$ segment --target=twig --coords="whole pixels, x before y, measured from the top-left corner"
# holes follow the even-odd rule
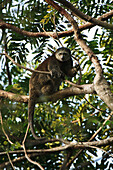
[[[108,117],[103,123],[103,124],[92,136],[88,141],[89,142],[93,139],[94,139],[95,136],[100,132],[102,128],[111,117],[113,114],[113,112],[111,112],[111,113]],[[79,150],[77,154],[74,156],[70,162],[68,162],[66,167],[70,167],[70,166],[73,162],[79,155],[80,154],[82,153],[83,149]]]
[[[84,85],[79,85],[72,82],[68,80],[64,80],[65,82],[71,85],[79,88],[80,89],[82,89]]]
[[[25,139],[26,140],[29,128],[29,123],[27,127],[26,134],[25,135],[22,143],[25,143]]]
[[[91,148],[98,149],[102,151],[102,152],[106,152],[105,153],[113,158],[113,155],[108,153],[108,152],[103,149],[96,146],[88,146]]]
[[[15,170],[14,166],[11,159],[9,155],[9,153],[7,153],[8,158],[11,165],[14,170]]]
[[[103,123],[101,127],[97,130],[89,140],[90,142],[93,138],[94,139],[95,136],[99,133],[102,128],[106,123],[109,119],[110,121],[111,116],[112,118],[113,112],[113,110],[108,117]]]
[[[5,55],[8,59],[12,61],[12,63],[23,69],[33,72],[44,74],[50,74],[50,72],[45,71],[33,70],[29,68],[23,66],[17,63],[6,53],[1,53],[1,55]]]
[[[23,147],[25,155],[25,156],[29,162],[30,162],[35,165],[36,165],[42,170],[44,170],[44,168],[38,163],[30,159],[28,155],[27,154],[24,143],[23,142]]]
[[[44,32],[44,33],[48,34],[49,37],[54,39],[52,40],[56,40],[55,39],[59,42],[59,45],[60,43],[63,48],[63,46],[60,40],[59,39],[58,34],[56,30],[56,26],[54,25],[55,26],[55,30],[56,36],[54,34],[53,37],[50,33],[49,35],[49,32],[47,33],[45,29],[44,28],[44,24],[42,28]]]
[[[87,161],[89,162],[79,164],[78,166],[77,164],[77,168],[76,166],[75,169],[81,169],[86,166],[90,164],[91,161]],[[106,152],[105,153],[113,158],[113,155],[108,153],[108,152],[101,148],[94,146],[89,146],[89,148],[98,149],[102,151],[102,152]],[[99,159],[96,160],[95,158],[94,162],[97,162],[98,160]],[[80,168],[78,168],[78,167],[79,167]]]
[[[24,150],[25,156],[29,162],[30,162],[35,165],[36,165],[42,170],[44,170],[44,168],[38,163],[30,159],[30,158],[27,153],[25,146],[25,142],[28,132],[29,128],[29,124],[28,123],[27,129],[25,134],[24,139],[22,143],[22,146]]]
[[[102,110],[95,107],[85,98],[87,97],[84,97],[84,98],[90,106],[91,106],[96,110],[100,111],[101,112],[107,112],[104,110]]]
[[[56,34],[57,40],[62,47],[63,47],[63,45],[60,40],[58,36],[58,33],[56,28],[55,17],[55,12],[54,14],[54,18],[53,22],[54,20],[54,25]]]
[[[9,138],[4,129],[3,124],[2,115],[0,110],[0,116],[1,122],[2,130],[7,139],[10,144],[14,144]]]
[[[9,85],[12,85],[12,79],[11,74],[9,68],[8,58],[5,56],[6,57],[6,61],[5,62],[7,75],[8,77]],[[7,43],[6,30],[4,29],[2,29],[4,37],[3,40],[4,46],[4,50],[6,54],[7,52]]]

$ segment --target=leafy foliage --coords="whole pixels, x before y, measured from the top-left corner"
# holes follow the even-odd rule
[[[102,124],[110,112],[109,108],[101,100],[98,96],[90,94],[85,96],[84,95],[71,97],[55,103],[45,103],[38,105],[35,110],[35,129],[38,137],[39,136],[50,138],[62,138],[71,141],[76,141],[80,142],[84,141],[88,141],[95,132]],[[51,7],[44,1],[40,0],[28,0],[30,1],[22,0],[12,0],[7,1],[2,0],[0,3],[0,18],[6,22],[24,30],[31,32],[55,31],[55,24],[57,31],[65,31],[68,29],[69,25],[68,21],[59,13]],[[58,43],[51,43],[53,38],[41,37],[38,38],[25,36],[10,29],[3,29],[0,30],[1,34],[0,39],[0,51],[1,53],[5,51],[19,64],[29,67],[39,64],[52,50],[58,48]],[[2,114],[4,128],[8,136],[14,143],[13,145],[9,144],[3,132],[1,124],[0,127],[0,152],[6,152],[20,150],[20,146],[25,134],[28,122],[27,117],[27,104],[12,102],[4,99],[0,99],[0,106]],[[113,62],[113,32],[102,28],[96,29],[93,28],[83,32],[83,36],[91,48],[98,56],[104,69],[105,76],[111,85],[111,89],[113,89],[113,68],[112,70]],[[1,89],[19,94],[28,95],[29,88],[29,78],[31,73],[16,66],[15,66],[7,59],[2,55],[0,59],[1,70],[0,71],[0,89]],[[69,47],[72,52],[72,54],[80,63],[82,70],[82,75],[81,84],[92,83],[95,75],[94,67],[85,54],[78,45],[74,39],[73,35],[61,39],[65,46]],[[79,167],[91,169],[101,169],[112,168],[112,161],[109,156],[103,153],[100,163],[97,162],[98,152],[95,148],[88,151],[84,150],[73,163],[73,168],[79,169]],[[77,7],[84,13],[94,17],[97,17],[107,12],[112,9],[110,0],[70,0],[70,2]],[[33,156],[33,159],[41,164],[46,169],[59,169],[63,162],[67,154],[67,150],[50,154]],[[113,136],[113,118],[109,120],[98,134],[95,140],[104,139]],[[36,168],[36,166],[30,163],[25,158],[13,164],[16,167],[25,169],[29,168]],[[59,142],[54,142],[53,144],[49,143],[45,145],[39,145],[34,147],[35,149],[49,148],[60,146]],[[4,154],[0,156],[0,166],[5,162],[9,161],[7,156]],[[10,155],[11,160],[16,159],[14,158],[24,156],[24,153]],[[113,145],[104,147],[103,149],[112,153],[113,149]],[[71,153],[71,158],[73,158],[79,151],[74,149]],[[72,79],[75,84],[79,81],[79,72],[77,77]],[[61,85],[60,89],[67,87],[66,83]],[[28,140],[33,138],[29,130]],[[112,24],[113,20],[109,18],[108,22]],[[93,157],[96,157],[94,163],[93,162]],[[93,29],[93,36],[91,33]],[[88,37],[89,34],[92,38]],[[28,149],[33,147],[27,147]]]

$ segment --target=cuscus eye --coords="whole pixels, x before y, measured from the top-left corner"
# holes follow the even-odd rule
[[[59,53],[59,55],[62,55],[62,53]]]

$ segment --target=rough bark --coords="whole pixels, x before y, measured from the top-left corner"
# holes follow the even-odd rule
[[[75,83],[75,86],[69,87],[71,88],[66,88],[63,90],[57,92],[52,95],[48,96],[42,96],[39,98],[37,98],[37,103],[45,102],[49,101],[53,101],[54,102],[59,99],[63,99],[62,98],[76,95],[85,94],[89,94],[94,93],[94,89],[93,84],[81,85],[77,85],[77,88],[76,86],[75,88],[76,84]],[[0,98],[3,98],[11,100],[17,102],[22,102],[27,103],[29,98],[29,96],[27,96],[16,94],[9,92],[3,91],[5,90],[0,90]]]
[[[105,79],[103,75],[103,71],[99,61],[97,57],[93,52],[88,46],[84,40],[83,40],[78,26],[77,23],[67,11],[52,0],[45,0],[47,3],[51,5],[58,11],[67,18],[73,27],[75,38],[76,41],[86,53],[89,57],[89,58],[92,62],[94,65],[96,73],[96,75],[94,79],[94,87],[96,92],[99,96],[106,104],[112,111],[113,109],[113,95],[110,89],[110,87],[106,80]],[[60,1],[62,0],[58,0],[60,3],[64,5],[65,4],[67,8],[66,2],[67,4],[67,1],[66,0]],[[71,5],[71,10],[72,8],[72,3]]]

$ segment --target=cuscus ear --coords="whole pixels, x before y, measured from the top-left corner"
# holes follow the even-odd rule
[[[71,55],[71,52],[69,48],[65,47],[61,47],[57,49],[56,52],[57,53],[62,50],[62,51],[66,51],[70,54],[68,55]]]

